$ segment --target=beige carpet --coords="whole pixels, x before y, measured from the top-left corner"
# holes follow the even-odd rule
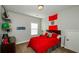
[[[33,49],[29,47],[27,47],[28,43],[27,44],[25,43],[17,45],[16,46],[16,53],[35,53]],[[64,48],[59,47],[61,48],[58,48],[52,51],[52,53],[72,53],[74,52]]]

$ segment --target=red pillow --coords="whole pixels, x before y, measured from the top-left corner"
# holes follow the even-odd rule
[[[48,36],[48,35],[47,31],[44,35],[44,36]]]
[[[58,34],[54,33],[52,35],[53,38],[57,38]]]

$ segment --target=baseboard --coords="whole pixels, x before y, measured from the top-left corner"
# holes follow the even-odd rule
[[[71,50],[64,47],[61,48],[63,48],[71,53],[78,53],[76,52]]]
[[[28,42],[29,41],[24,41],[20,42],[15,43],[17,44],[20,44]]]

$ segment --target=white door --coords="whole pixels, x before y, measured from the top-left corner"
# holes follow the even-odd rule
[[[79,52],[79,32],[77,31],[67,31],[66,34],[65,44],[65,48],[69,49],[76,52]]]

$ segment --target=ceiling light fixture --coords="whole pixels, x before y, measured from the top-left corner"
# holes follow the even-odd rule
[[[37,6],[38,10],[43,10],[44,9],[44,5],[39,5]]]

